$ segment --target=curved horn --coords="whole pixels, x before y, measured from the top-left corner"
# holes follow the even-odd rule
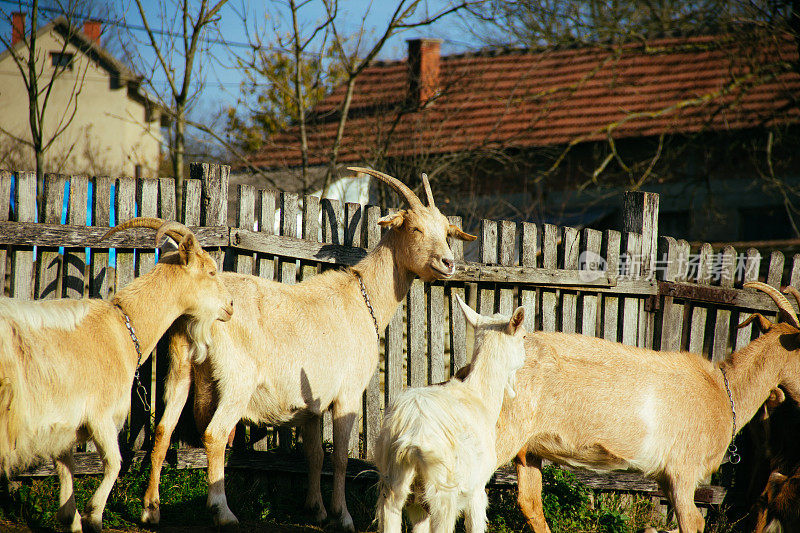
[[[407,201],[411,209],[415,209],[424,207],[421,201],[409,187],[397,179],[381,172],[361,167],[346,167],[347,169],[355,172],[364,173],[379,179],[389,185]]]
[[[175,221],[171,221],[165,222],[158,228],[155,241],[157,247],[162,238],[166,235],[173,239],[177,245],[187,234],[192,233],[185,225]]]
[[[790,285],[785,287],[784,287],[782,291],[785,294],[791,294],[795,299],[798,304],[799,309],[800,307],[800,291],[799,291],[794,287]]]
[[[154,217],[138,217],[129,220],[114,227],[109,230],[102,236],[100,240],[104,240],[115,233],[132,228],[145,227],[158,230],[164,223],[162,219]]]
[[[422,180],[427,201],[428,207],[432,209],[435,208],[435,204],[430,184],[426,173],[422,173]]]
[[[754,288],[763,292],[764,292],[771,297],[781,312],[782,311],[788,318],[792,325],[800,329],[800,322],[791,304],[783,294],[775,288],[765,283],[756,281],[745,282],[743,286],[745,288]]]

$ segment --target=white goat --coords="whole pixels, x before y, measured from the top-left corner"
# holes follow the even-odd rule
[[[514,398],[514,375],[524,362],[524,309],[518,307],[510,319],[480,316],[457,297],[468,322],[475,328],[475,346],[470,375],[463,381],[452,380],[444,384],[404,390],[387,409],[376,444],[376,463],[381,475],[381,488],[378,504],[379,531],[386,533],[401,533],[402,511],[409,494],[414,493],[406,511],[417,532],[449,533],[453,531],[459,512],[465,511],[467,532],[474,533],[485,532],[487,499],[485,487],[496,467],[495,430],[505,391],[510,398]]]
[[[240,418],[256,423],[299,424],[309,468],[306,508],[319,523],[327,518],[320,491],[320,478],[323,456],[320,429],[321,415],[327,408],[332,408],[334,440],[334,485],[331,510],[344,530],[355,530],[346,506],[344,487],[349,437],[357,419],[363,393],[379,361],[379,331],[383,331],[399,304],[403,301],[415,276],[428,281],[450,277],[454,272],[453,254],[447,243],[448,235],[464,240],[476,239],[448,222],[435,206],[427,178],[423,177],[427,206],[401,181],[370,169],[350,168],[379,178],[401,194],[410,208],[380,219],[379,224],[388,229],[376,247],[351,269],[327,271],[293,286],[246,275],[223,274],[221,278],[237,299],[237,313],[229,323],[214,329],[206,358],[192,356],[192,332],[178,328],[172,336],[170,372],[167,378],[165,411],[157,428],[151,459],[151,475],[144,501],[143,522],[156,523],[160,520],[158,483],[170,438],[185,402],[193,379],[195,390],[195,418],[202,433],[208,459],[208,504],[218,525],[236,524],[237,519],[229,509],[224,490],[224,452],[228,436]]]
[[[576,334],[535,332],[526,337],[526,363],[517,374],[517,397],[504,405],[497,426],[497,447],[498,467],[516,456],[520,507],[535,533],[550,533],[542,509],[541,459],[602,471],[633,468],[656,480],[675,508],[680,533],[703,532],[706,523],[693,501],[697,484],[715,471],[723,460],[733,434],[747,423],[779,384],[793,399],[800,399],[800,322],[786,298],[771,286],[758,282],[747,282],[744,287],[754,287],[770,295],[789,322],[773,324],[756,313],[750,320],[757,319],[766,333],[717,364],[697,354],[682,352],[658,352]]]
[[[215,276],[217,268],[210,256],[201,249],[194,235],[181,224],[148,218],[130,220],[110,230],[106,235],[132,227],[150,227],[158,230],[157,242],[163,234],[171,235],[179,244],[177,252],[164,255],[151,272],[140,277],[116,294],[112,301],[94,300],[59,300],[48,302],[28,302],[11,299],[0,299],[0,465],[6,475],[44,459],[55,459],[60,485],[60,506],[57,517],[74,531],[82,531],[81,517],[76,509],[73,491],[73,445],[92,439],[103,458],[105,476],[87,506],[86,528],[98,531],[102,528],[102,516],[107,498],[120,470],[121,460],[117,437],[130,406],[131,388],[136,371],[174,320],[185,313],[205,331],[217,320],[228,320],[233,312],[231,293]]]

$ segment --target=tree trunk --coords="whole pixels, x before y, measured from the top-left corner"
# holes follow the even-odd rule
[[[184,167],[185,145],[185,111],[182,103],[176,104],[175,127],[175,143],[174,147],[173,170],[175,179],[176,209],[177,219],[183,222],[184,190]]]

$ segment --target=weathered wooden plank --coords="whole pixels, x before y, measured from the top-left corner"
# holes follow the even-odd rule
[[[114,271],[109,265],[109,251],[105,248],[93,248],[92,253],[90,283],[90,297],[108,299],[112,294],[114,283]],[[112,198],[111,190],[114,185],[114,179],[109,177],[98,177],[94,179],[93,190],[92,226],[109,227],[111,222],[110,215]]]
[[[491,220],[482,220],[481,225],[480,248],[480,262],[485,265],[496,265],[498,262],[498,222]],[[477,302],[477,310],[480,314],[487,315],[493,315],[496,309],[496,293],[494,284],[490,283],[479,283]]]
[[[311,242],[319,242],[321,234],[320,213],[320,202],[318,197],[314,196],[305,196],[303,203],[303,211],[302,218],[303,226],[302,231],[304,240]],[[310,278],[319,272],[319,264],[315,262],[302,261],[301,266],[301,279],[305,280]],[[379,228],[376,222],[376,229],[375,229],[380,237]]]
[[[708,312],[707,305],[693,303],[691,313],[691,320],[688,350],[694,353],[701,354],[703,353],[706,323]],[[711,274],[713,258],[713,250],[710,244],[704,243],[701,247],[698,256],[695,275],[693,281],[701,285],[709,285],[711,280]]]
[[[766,283],[780,289],[785,261],[784,254],[778,251],[773,251],[770,256],[768,271],[766,278]]]
[[[19,246],[14,248],[11,254],[11,295],[15,298],[29,300],[33,297],[34,280],[35,272],[33,258],[33,248],[26,246]],[[15,204],[17,209],[16,222],[36,222],[37,217],[36,208],[36,174],[31,172],[17,172],[15,183]]]
[[[108,230],[108,226],[71,226],[9,222],[0,222],[0,244],[7,243],[16,246],[51,246],[105,248],[153,249],[155,233],[152,229],[134,228],[114,234],[104,240],[100,240]],[[189,226],[197,238],[201,246],[206,248],[226,246],[228,242],[228,226],[205,227]]]
[[[743,282],[758,280],[759,269],[761,261],[761,255],[755,248],[748,249],[744,258],[744,266],[742,274],[742,278]],[[736,334],[736,346],[733,348],[737,350],[747,345],[752,339],[753,331],[753,325],[749,324],[739,329]],[[795,254],[792,273],[794,274],[796,268],[800,272],[800,254]],[[737,313],[738,322],[742,323],[750,313],[741,311]]]
[[[569,227],[564,227],[562,240],[563,244],[564,269],[569,270],[578,270],[579,266],[580,244],[580,233],[577,229]],[[562,326],[561,330],[567,333],[575,333],[577,330],[576,324],[577,320],[577,306],[578,300],[576,292],[562,292]]]
[[[38,247],[38,275],[35,287],[35,299],[47,299],[60,298],[62,293],[60,280],[61,276],[62,258],[57,247]],[[64,199],[64,192],[66,180],[66,176],[55,174],[45,174],[44,205],[44,218],[43,222],[56,225],[61,223]]]
[[[136,216],[135,207],[136,181],[129,178],[118,178],[116,186],[116,199],[115,210],[117,223],[126,222]],[[117,241],[110,238],[107,242],[109,246],[116,246],[116,292],[128,285],[134,278],[134,256],[133,251],[126,242],[124,248],[116,245]],[[150,230],[149,234],[151,247],[154,238]],[[126,231],[130,238],[132,231]]]
[[[425,290],[423,282],[416,278],[412,283],[407,298],[407,314],[406,318],[407,326],[407,361],[408,385],[415,387],[423,386],[428,384],[428,372],[427,355]]]
[[[499,264],[505,266],[511,266],[515,264],[514,250],[515,252],[516,223],[511,221],[504,221],[499,222],[499,231],[498,254]],[[513,289],[509,287],[501,287],[498,291],[498,311],[506,316],[510,316],[513,312],[515,308],[514,293]]]
[[[538,225],[524,221],[521,225],[520,264],[524,267],[535,268],[537,264],[537,255],[540,251],[540,238]],[[520,289],[520,303],[525,309],[525,319],[524,324],[527,331],[531,332],[535,331],[537,322],[536,318],[537,308],[537,291],[529,289]]]
[[[236,223],[237,227],[242,228],[253,229],[255,224],[255,190],[253,186],[245,184],[240,184],[238,194],[239,201],[236,216]],[[234,258],[236,272],[243,274],[252,275],[254,270],[254,260],[253,253],[237,252]]]
[[[321,201],[322,217],[322,233],[324,242],[338,245],[342,243],[342,228],[344,225],[344,214],[341,202],[333,199],[324,199]]]
[[[542,252],[542,268],[555,270],[557,266],[557,244],[559,233],[559,227],[549,224],[544,224],[543,229]],[[542,298],[542,331],[555,331],[558,325],[557,318],[558,292],[549,290],[541,290]]]
[[[363,405],[363,429],[364,443],[363,458],[373,458],[374,452],[374,445],[380,428],[381,414],[381,398],[380,381],[381,369],[379,364],[371,377],[364,394]],[[369,205],[364,207],[364,220],[366,243],[368,249],[375,248],[381,237],[381,229],[377,222],[381,216],[381,210],[379,206]],[[318,235],[319,223],[316,224],[317,232],[314,236]],[[313,215],[314,220],[318,221],[317,215]]]
[[[281,220],[280,233],[284,236],[290,236],[296,239],[297,229],[298,203],[299,198],[297,194],[286,192],[282,192],[280,196]],[[297,267],[295,259],[285,259],[280,261],[280,281],[283,283],[293,284],[297,281],[296,277]]]
[[[640,258],[641,262],[640,275],[645,278],[653,277],[653,271],[656,264],[656,255],[658,243],[659,194],[639,191],[629,191],[624,194],[623,205],[623,231],[628,232],[638,232],[641,236],[641,247]],[[639,301],[639,328],[637,344],[651,349],[654,338],[655,322],[655,313],[646,311],[644,299]]]
[[[728,341],[730,337],[730,319],[731,313],[729,309],[721,308],[717,308],[714,336],[711,349],[711,357],[713,361],[723,361],[729,352],[728,345]],[[719,255],[720,285],[724,288],[733,288],[736,257],[736,252],[734,248],[727,245]]]
[[[228,221],[227,213],[228,203],[229,173],[230,167],[223,165],[219,165],[204,163],[190,163],[190,178],[201,180],[201,206],[200,220],[201,226],[216,226],[227,225]],[[210,254],[219,268],[223,265],[224,250],[211,250]]]
[[[800,288],[800,254],[794,254],[792,260],[792,265],[790,273],[789,285],[793,286],[796,288]],[[747,271],[745,267],[745,275]]]
[[[258,216],[259,235],[273,235],[275,226],[275,217],[277,201],[276,192],[271,190],[259,190],[260,206]],[[276,271],[275,265],[276,261],[274,255],[270,254],[259,253],[256,255],[257,261],[258,276],[270,280],[274,280]]]
[[[440,383],[446,380],[447,376],[444,352],[444,342],[445,328],[444,324],[445,314],[445,307],[444,286],[439,283],[427,284],[427,318],[429,345],[429,374],[428,379],[429,383]]]
[[[139,206],[139,216],[148,217],[156,217],[158,214],[158,181],[155,179],[141,179],[137,181],[137,202]],[[155,252],[147,251],[142,250],[138,252],[137,271],[137,277],[141,276],[151,271],[155,264]]]
[[[449,297],[449,324],[451,359],[450,364],[450,375],[452,375],[467,363],[466,342],[466,321],[455,297],[457,294],[460,298],[465,299],[465,291],[463,286],[448,283],[447,290]],[[463,260],[463,241],[453,238],[449,238],[449,243],[456,262]],[[449,216],[449,222],[457,227],[462,228],[462,222],[461,217],[453,216]]]
[[[602,295],[603,316],[603,338],[613,341],[618,341],[621,337],[621,328],[619,328],[619,322],[620,302],[618,297],[614,295]],[[602,254],[605,259],[607,275],[618,275],[619,269],[621,238],[621,233],[614,230],[606,230],[604,240]]]
[[[4,170],[0,170],[0,222],[8,221],[10,216],[11,194],[11,186],[12,174]],[[6,269],[8,253],[8,247],[0,245],[0,296],[7,295],[6,286]]]
[[[200,180],[196,179],[187,179],[184,183],[184,194],[183,223],[188,226],[199,226],[201,218],[202,184]]]
[[[621,342],[628,345],[635,346],[639,345],[639,316],[641,307],[639,298],[631,297],[625,297],[623,302],[622,337]],[[624,234],[625,240],[625,269],[624,276],[628,279],[637,280],[641,278],[641,264],[639,260],[641,253],[641,235],[637,233],[628,232]]]
[[[659,349],[663,351],[676,351],[680,349],[682,325],[683,306],[675,302],[673,297],[664,295],[660,319],[661,325],[660,345]],[[673,237],[661,237],[660,242],[659,254],[666,262],[665,267],[657,271],[660,279],[673,282],[677,280],[680,263],[680,245]]]
[[[158,178],[158,187],[159,191],[158,196],[158,216],[162,219],[168,221],[173,221],[177,219],[175,188],[175,180],[171,178]]]
[[[603,261],[601,254],[602,232],[587,228],[582,231],[583,233],[581,246],[584,254],[584,259],[579,266],[583,270],[592,271],[590,270],[602,271]],[[580,293],[580,299],[579,304],[582,308],[581,325],[581,333],[585,335],[596,336],[598,332],[597,326],[598,310],[598,295],[589,291]]]

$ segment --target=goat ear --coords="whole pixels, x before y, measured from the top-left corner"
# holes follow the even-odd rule
[[[775,388],[770,391],[769,396],[765,403],[768,410],[774,409],[785,401],[785,394],[783,390],[779,388]]]
[[[520,332],[524,332],[523,324],[525,315],[524,308],[520,305],[514,312],[511,317],[507,327],[507,333],[511,335],[515,335]]]
[[[480,315],[476,312],[464,302],[458,294],[455,294],[456,298],[464,314],[467,321],[474,327],[477,325]]]
[[[469,234],[463,231],[455,225],[450,225],[448,231],[450,235],[461,240],[466,241],[473,241],[477,239],[477,236]]]
[[[471,371],[472,367],[472,363],[468,363],[463,367],[456,372],[455,374],[455,378],[462,381],[468,376]]]
[[[736,327],[738,328],[742,328],[750,324],[754,321],[757,321],[757,326],[762,333],[768,331],[772,328],[774,324],[769,320],[759,313],[754,313],[743,322]]]
[[[379,219],[377,223],[381,226],[387,228],[396,228],[401,226],[404,222],[404,218],[405,210],[400,211],[386,216]]]
[[[178,245],[178,251],[180,258],[181,265],[187,265],[191,260],[200,248],[199,244],[193,233],[187,233]]]

